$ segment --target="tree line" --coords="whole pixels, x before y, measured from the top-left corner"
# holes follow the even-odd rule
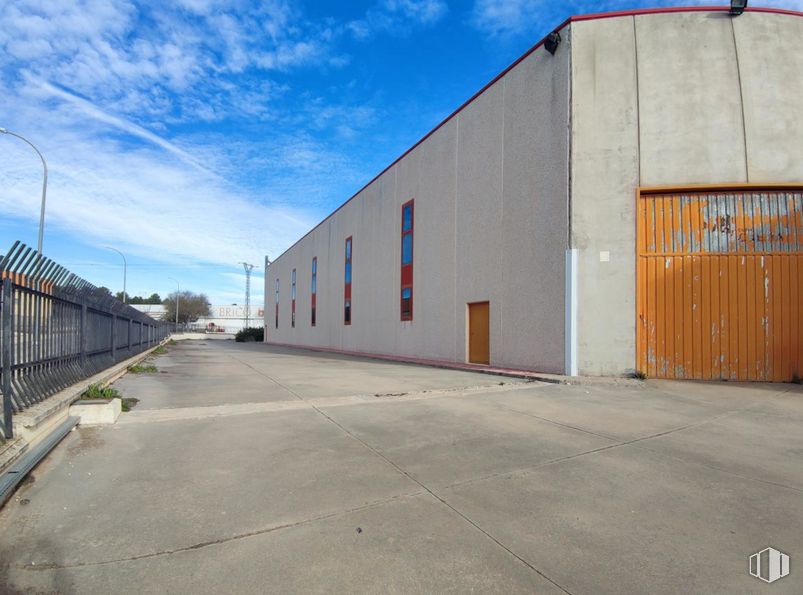
[[[188,291],[183,291],[179,293],[178,308],[178,321],[181,325],[197,321],[201,317],[211,316],[211,305],[208,298],[205,294]],[[166,309],[164,319],[170,321],[176,321],[176,292],[163,299],[158,293],[154,293],[147,297],[125,294],[126,302],[131,305],[163,305]],[[112,293],[107,287],[97,287],[96,292],[101,296],[113,296],[123,302],[124,292]]]

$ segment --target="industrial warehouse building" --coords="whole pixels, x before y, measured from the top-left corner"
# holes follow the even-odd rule
[[[567,374],[618,375],[641,372],[651,377],[788,381],[803,372],[803,13],[756,8],[734,17],[727,10],[688,8],[572,17],[545,41],[538,44],[270,265],[266,274],[265,340],[270,343]]]

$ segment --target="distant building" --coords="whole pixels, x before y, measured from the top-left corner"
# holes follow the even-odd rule
[[[149,304],[142,305],[138,304],[136,305],[132,305],[132,307],[139,311],[144,313],[157,320],[162,320],[166,317],[167,310],[165,306],[159,304],[155,305]]]
[[[210,307],[211,315],[207,317],[200,318],[189,326],[193,329],[230,334],[234,334],[246,327],[245,307],[237,305],[214,305]],[[251,306],[248,325],[252,327],[259,327],[263,326],[264,311],[261,306]]]
[[[210,316],[200,318],[188,325],[191,329],[218,333],[235,334],[246,326],[245,306],[231,305],[212,305],[210,309]],[[133,307],[157,320],[162,320],[166,318],[167,310],[165,306],[159,305],[133,305]],[[262,307],[252,305],[248,325],[261,327],[263,323],[264,311]]]

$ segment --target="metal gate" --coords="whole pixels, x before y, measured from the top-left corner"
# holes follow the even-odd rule
[[[803,376],[803,315],[801,309],[803,286],[803,187],[764,188],[681,191],[643,190],[639,193],[637,213],[637,370],[656,378],[715,379],[766,381],[789,381]]]

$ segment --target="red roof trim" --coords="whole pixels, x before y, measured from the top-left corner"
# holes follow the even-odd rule
[[[456,109],[448,116],[343,203],[277,257],[274,262],[283,256],[370,186],[447,123],[455,116],[519,64],[543,45],[546,40],[545,36]],[[696,12],[729,12],[729,6],[700,6],[698,7],[673,7],[619,11],[572,16],[568,18],[552,31],[560,31],[570,23],[621,17],[673,13]],[[747,7],[744,12],[767,13],[803,17],[803,12],[783,9],[764,7]]]
[[[672,7],[618,11],[575,16],[570,17],[566,22],[580,22],[590,20],[594,20],[627,16],[634,16],[669,13],[700,12],[727,12],[730,10],[729,6],[701,6],[697,7]],[[765,7],[746,7],[745,12],[781,14],[796,16],[803,16],[803,12],[784,9]]]

